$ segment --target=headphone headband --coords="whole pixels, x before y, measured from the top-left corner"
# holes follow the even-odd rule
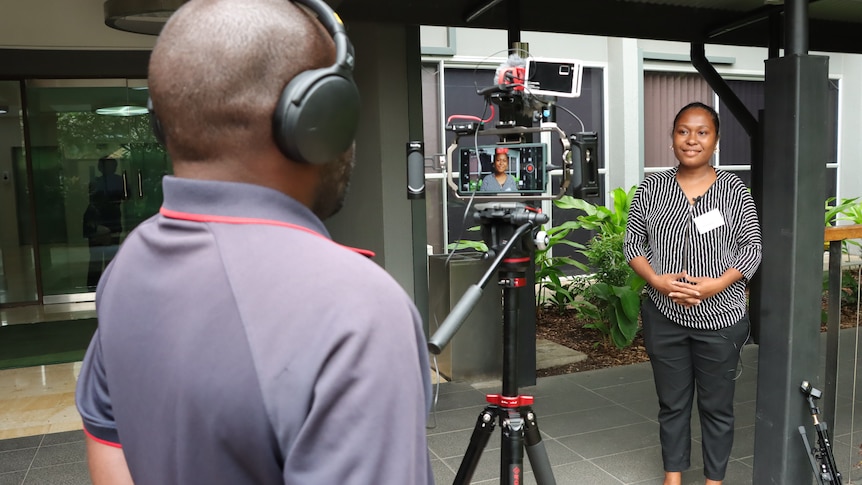
[[[348,38],[343,23],[340,18],[328,4],[321,0],[292,0],[298,4],[307,7],[310,11],[316,15],[317,19],[324,27],[333,39],[336,47],[336,60],[335,64],[352,71],[355,63],[353,47]]]
[[[273,114],[273,137],[276,144],[287,158],[297,162],[316,164],[327,163],[334,160],[352,145],[359,123],[359,93],[352,76],[355,60],[353,47],[346,33],[343,23],[336,13],[323,0],[291,0],[296,4],[304,6],[310,10],[333,38],[336,52],[336,62],[329,67],[302,72],[297,75],[284,87]],[[152,107],[152,101],[148,100],[152,127],[155,137],[164,145],[165,141],[162,127]]]

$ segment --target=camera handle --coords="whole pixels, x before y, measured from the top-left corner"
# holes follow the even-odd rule
[[[538,485],[555,485],[555,480],[547,453],[539,431],[536,415],[532,408],[534,397],[518,395],[517,374],[518,346],[517,331],[519,304],[517,290],[526,287],[525,273],[533,256],[534,241],[523,236],[537,226],[548,221],[547,215],[537,212],[518,202],[478,203],[473,217],[480,222],[484,239],[494,260],[491,266],[478,282],[468,289],[429,341],[429,351],[439,354],[472,310],[493,273],[499,269],[498,285],[502,287],[503,307],[503,361],[502,394],[488,394],[485,400],[489,403],[479,415],[468,446],[454,481],[455,485],[468,485],[498,420],[501,428],[501,483],[510,485],[523,483],[523,465],[525,448]],[[536,237],[538,244],[547,244],[547,235]]]
[[[807,437],[805,426],[799,426],[799,431],[808,454],[809,460],[818,485],[842,485],[842,477],[837,467],[828,434],[827,425],[820,420],[820,412],[814,400],[821,398],[822,392],[812,386],[808,381],[802,381],[801,390],[805,395],[818,437],[817,442],[817,447],[812,449]]]

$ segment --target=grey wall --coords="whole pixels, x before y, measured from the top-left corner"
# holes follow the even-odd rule
[[[405,144],[410,138],[408,119],[407,54],[407,31],[404,27],[379,24],[349,24],[348,31],[356,52],[355,80],[360,90],[362,107],[360,127],[356,140],[356,165],[350,191],[344,209],[326,223],[334,238],[340,243],[372,250],[377,253],[376,261],[382,266],[413,296],[413,254],[411,241],[412,215],[411,206],[406,197],[406,171]]]

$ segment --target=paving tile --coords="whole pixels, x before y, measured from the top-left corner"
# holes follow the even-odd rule
[[[0,452],[10,451],[31,448],[37,448],[43,439],[43,435],[39,435],[33,436],[0,440]]]
[[[0,452],[0,474],[21,471],[26,471],[30,466],[36,454],[37,448],[29,448],[25,449],[22,449],[10,451]]]
[[[19,472],[4,473],[0,473],[0,485],[20,485],[24,479],[26,475],[26,471],[17,471]]]
[[[42,446],[39,448],[33,461],[33,467],[43,467],[80,462],[85,461],[86,457],[86,449],[84,441],[76,441],[76,442],[57,444],[58,445]]]
[[[648,421],[645,417],[619,406],[609,406],[605,408],[554,415],[542,419],[539,426],[546,433],[556,438],[625,426]]]
[[[79,462],[40,468],[32,468],[21,485],[92,485],[86,463],[84,462]]]

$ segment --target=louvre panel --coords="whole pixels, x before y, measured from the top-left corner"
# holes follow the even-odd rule
[[[698,101],[713,107],[713,91],[698,74],[683,73],[645,72],[644,77],[644,142],[645,150],[644,167],[674,167],[677,162],[670,147],[673,119],[680,108],[691,102]]]

